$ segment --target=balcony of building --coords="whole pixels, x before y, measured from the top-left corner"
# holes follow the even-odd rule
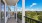
[[[19,0],[2,0],[2,5],[4,5],[4,11],[1,11],[1,15],[2,17],[1,18],[1,22],[4,23],[42,23],[41,21],[33,19],[25,15],[25,0],[22,0],[22,12],[19,12],[19,15],[17,9],[17,4]],[[12,6],[14,6],[14,12],[11,12],[13,11],[9,8]],[[6,7],[8,6],[8,11],[6,11]]]

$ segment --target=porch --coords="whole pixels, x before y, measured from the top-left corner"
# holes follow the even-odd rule
[[[17,23],[15,18],[14,17],[10,17],[12,18],[8,19],[7,23]]]
[[[32,19],[28,17],[25,17],[25,0],[22,0],[22,12],[21,16],[22,14],[21,20],[18,16],[17,18],[17,6],[17,2],[14,3],[14,0],[12,4],[10,0],[9,1],[7,0],[5,1],[5,0],[4,1],[4,5],[5,5],[4,11],[5,17],[4,16],[5,21],[4,19],[5,23],[26,23],[24,22],[28,23],[33,23],[34,20],[36,23],[42,23],[42,22]],[[14,8],[14,13],[16,13],[16,14],[14,14],[16,17],[10,17],[10,11],[11,13],[10,5],[16,6]],[[8,17],[6,13],[6,8],[8,2],[8,14],[9,12]],[[25,21],[25,18],[27,18],[27,21]],[[28,21],[29,21],[30,22],[28,22]],[[7,3],[6,2],[7,1]]]

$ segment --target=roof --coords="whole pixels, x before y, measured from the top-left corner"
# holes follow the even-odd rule
[[[6,0],[4,1],[8,4],[6,5],[10,5],[15,6],[16,4],[19,0]]]
[[[1,0],[1,3],[4,4],[3,0]]]

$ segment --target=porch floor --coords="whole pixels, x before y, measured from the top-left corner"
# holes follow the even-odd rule
[[[15,18],[11,18],[6,22],[9,23],[16,23],[16,19]]]

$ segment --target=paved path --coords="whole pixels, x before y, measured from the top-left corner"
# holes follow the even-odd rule
[[[10,18],[7,23],[16,23],[16,22],[15,18]]]

